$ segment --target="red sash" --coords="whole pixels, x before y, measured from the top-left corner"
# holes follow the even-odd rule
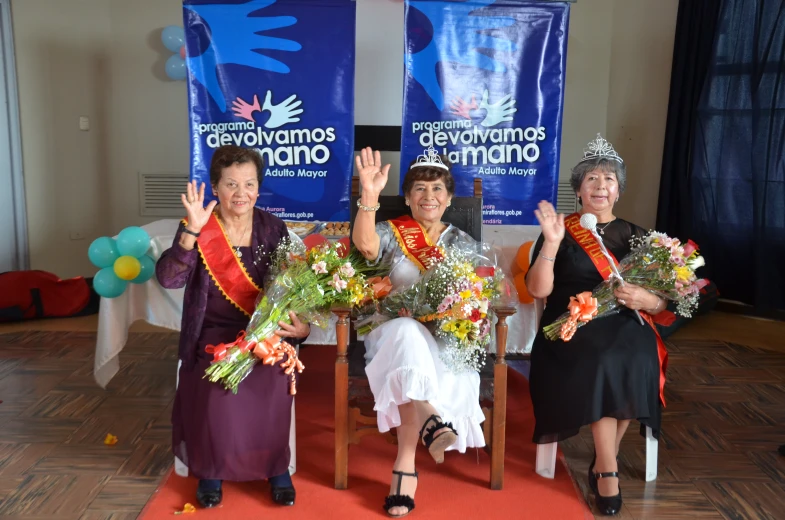
[[[565,227],[572,237],[581,247],[591,259],[603,279],[607,281],[612,271],[610,264],[605,256],[600,249],[599,244],[590,231],[583,229],[580,224],[580,216],[577,212],[565,217]],[[643,311],[639,311],[641,316],[645,320],[655,333],[657,341],[659,366],[660,366],[659,388],[660,397],[663,407],[665,406],[664,390],[665,380],[665,373],[668,361],[668,354],[664,343],[657,329],[651,316],[647,313]],[[618,266],[618,262],[612,252],[608,251],[611,257]]]
[[[250,317],[255,309],[255,302],[262,289],[254,283],[241,261],[236,255],[230,244],[228,237],[220,221],[214,212],[210,217],[206,225],[202,228],[199,238],[197,239],[199,252],[208,272],[224,296],[234,305]],[[182,221],[187,225],[187,220]]]
[[[433,244],[424,228],[415,220],[409,216],[402,216],[397,219],[389,220],[393,232],[400,247],[408,259],[412,261],[418,268],[422,272],[432,265],[441,261],[445,257],[441,248]]]

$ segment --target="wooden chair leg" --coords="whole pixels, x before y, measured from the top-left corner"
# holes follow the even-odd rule
[[[496,336],[496,360],[494,368],[494,397],[491,452],[491,464],[490,487],[494,490],[503,490],[504,476],[504,466],[506,431],[507,397],[507,373],[508,367],[505,360],[508,327],[505,319],[516,311],[512,308],[496,309],[498,320],[495,328]]]
[[[345,309],[337,309],[333,311],[339,318],[336,325],[337,353],[335,368],[335,489],[347,489],[348,485],[349,414],[348,405],[348,370],[349,366],[347,354],[349,329],[349,311]]]

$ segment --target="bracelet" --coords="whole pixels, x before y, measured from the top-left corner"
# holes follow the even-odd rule
[[[360,200],[359,198],[357,201],[357,207],[365,211],[370,212],[378,211],[381,207],[380,203],[376,202],[378,203],[376,205],[371,207],[363,205]]]
[[[183,230],[183,232],[198,238],[200,236],[200,232],[194,232],[190,230],[186,227],[184,225]]]
[[[544,255],[541,253],[540,252],[538,256],[543,259],[551,262],[555,262],[555,258],[548,257]]]

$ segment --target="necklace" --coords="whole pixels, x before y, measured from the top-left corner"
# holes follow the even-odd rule
[[[246,233],[251,219],[249,219],[246,224],[246,226],[239,240],[235,241],[229,235],[227,228],[227,237],[229,238],[230,244],[234,251],[237,258],[242,258],[242,253],[240,250],[240,246],[235,246],[234,243],[242,240]]]
[[[610,221],[604,224],[602,228],[597,227],[598,230],[601,235],[604,235],[604,231],[608,226],[611,223],[615,220],[615,218]]]

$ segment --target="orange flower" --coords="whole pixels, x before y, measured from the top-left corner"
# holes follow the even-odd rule
[[[368,284],[372,287],[374,298],[379,299],[384,297],[388,295],[392,288],[392,284],[390,278],[387,276],[383,277],[372,277],[367,280]]]
[[[114,435],[110,433],[108,433],[103,441],[105,445],[110,446],[117,444],[118,440],[117,436]]]
[[[194,513],[196,512],[196,508],[193,504],[189,503],[187,503],[183,506],[183,510],[177,511],[173,514],[187,514]]]

